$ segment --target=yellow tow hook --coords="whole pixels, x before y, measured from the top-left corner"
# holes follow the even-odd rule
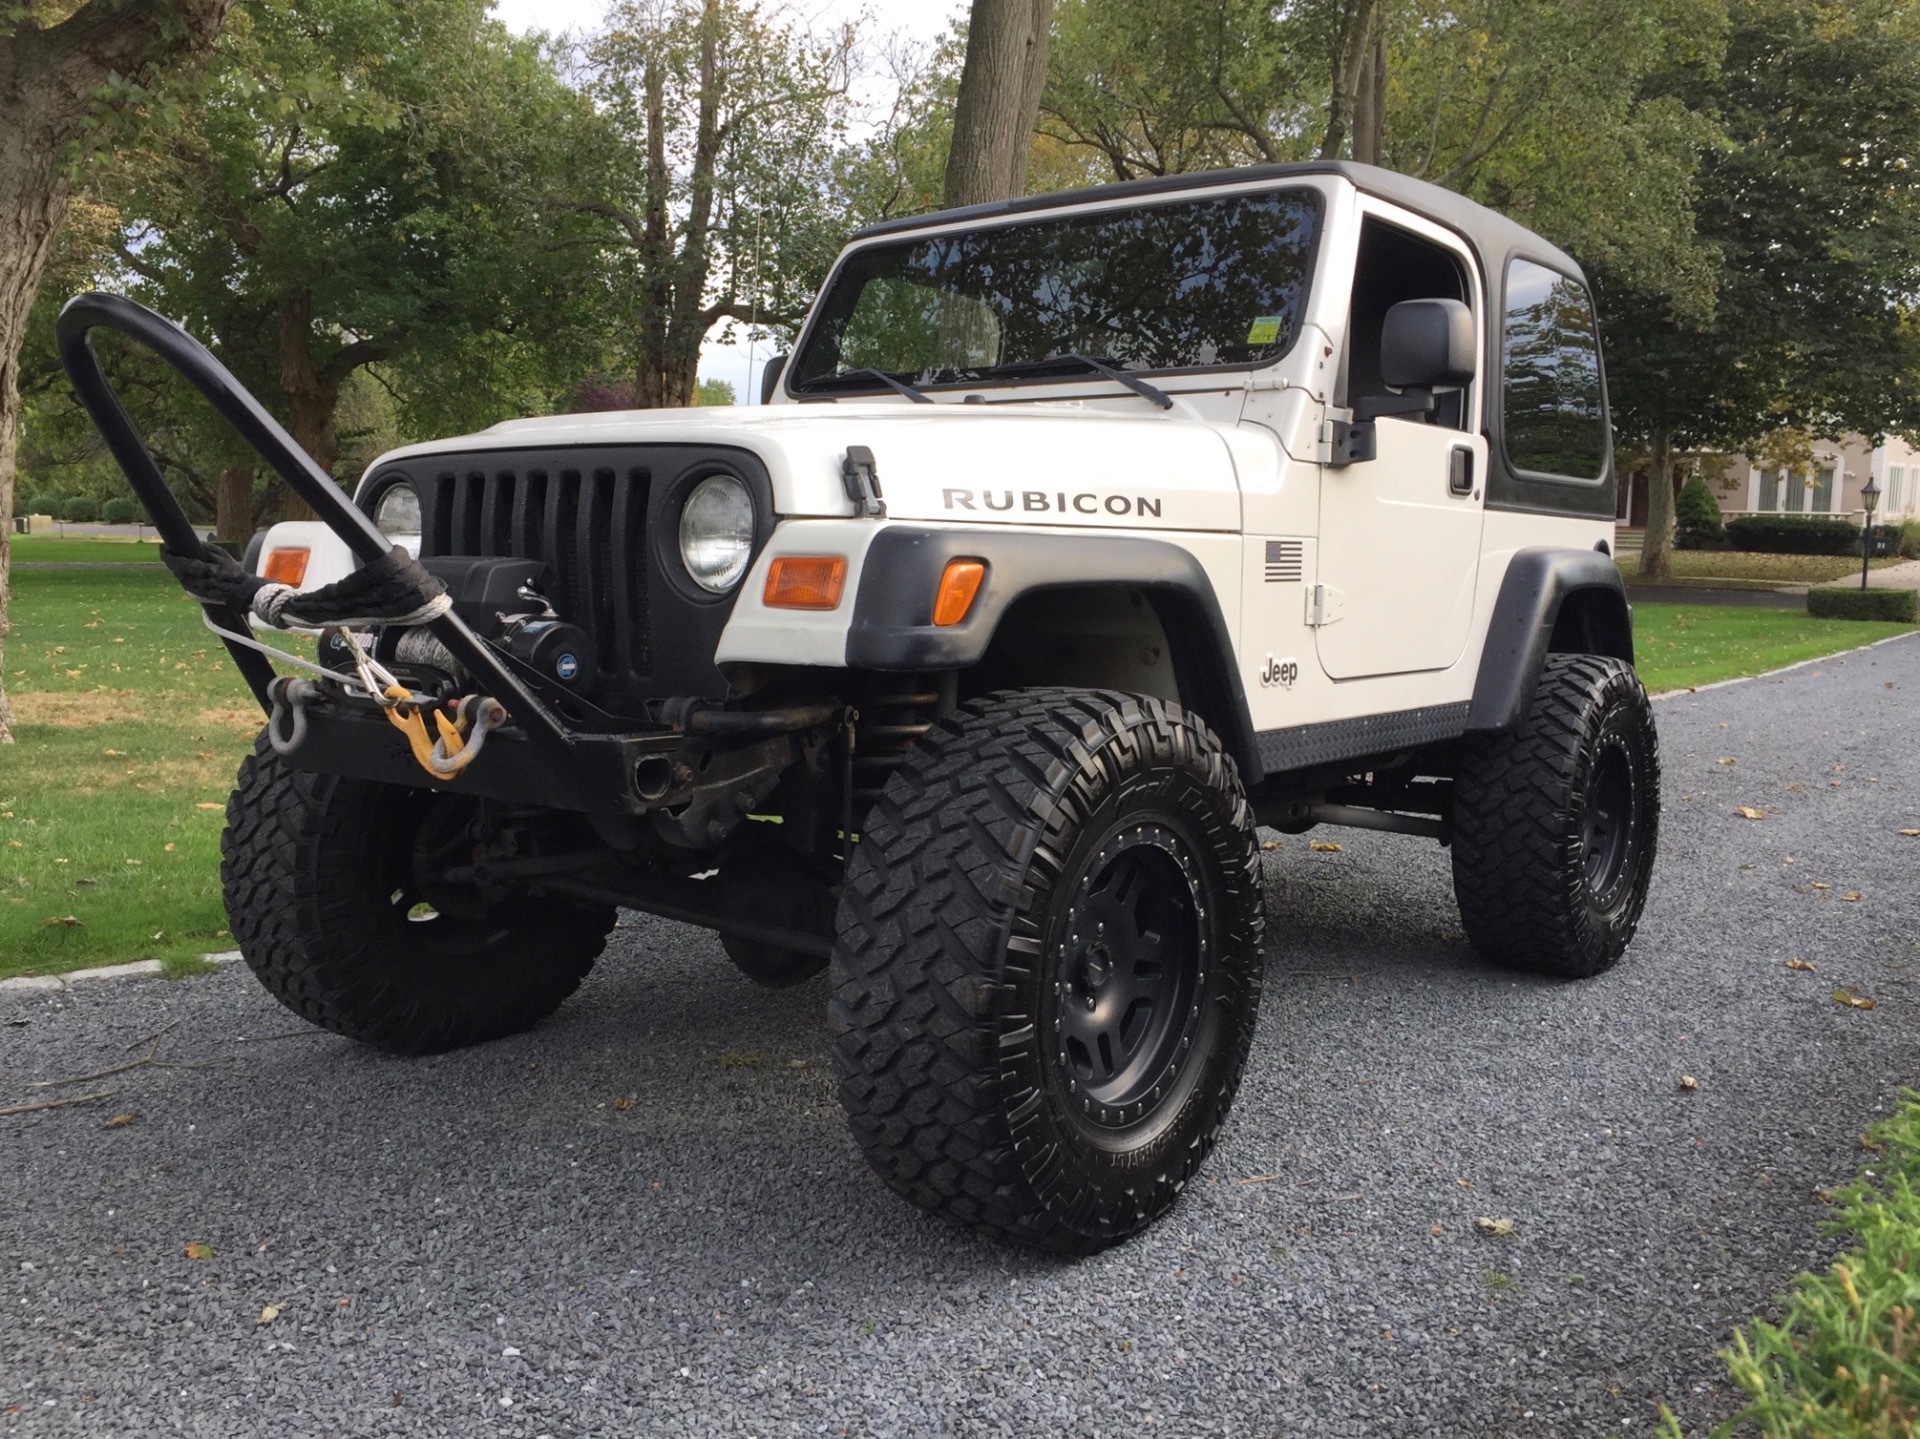
[[[477,696],[460,702],[457,720],[450,720],[444,710],[437,709],[432,713],[439,736],[438,744],[429,738],[424,720],[406,687],[390,684],[384,691],[387,718],[406,738],[414,758],[432,777],[449,780],[458,777],[479,753],[486,732],[506,717],[495,701]],[[477,701],[481,718],[470,740],[466,736],[469,704]]]

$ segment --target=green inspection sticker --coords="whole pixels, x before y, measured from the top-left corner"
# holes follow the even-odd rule
[[[1279,339],[1284,318],[1280,316],[1261,316],[1253,320],[1248,331],[1247,341],[1249,345],[1271,345]]]

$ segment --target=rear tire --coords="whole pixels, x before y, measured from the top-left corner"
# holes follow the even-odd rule
[[[1609,968],[1621,957],[1642,915],[1657,847],[1660,799],[1657,735],[1645,689],[1630,666],[1617,659],[1587,655],[1549,655],[1524,721],[1513,732],[1471,738],[1463,748],[1454,790],[1452,856],[1455,890],[1468,939],[1484,957],[1500,965],[1568,978],[1586,978]]]
[[[1254,820],[1232,762],[1200,719],[1155,698],[1057,689],[998,694],[965,704],[924,737],[868,816],[841,902],[830,1011],[844,1107],[867,1160],[894,1191],[932,1213],[1057,1253],[1095,1252],[1145,1227],[1167,1209],[1208,1156],[1230,1108],[1253,1036],[1262,976],[1262,891]]]
[[[436,807],[472,804],[456,795],[293,770],[268,748],[263,737],[241,769],[228,805],[221,874],[232,932],[250,969],[276,999],[313,1024],[382,1049],[411,1055],[447,1050],[524,1031],[551,1013],[575,991],[605,944],[616,911],[557,899],[473,903],[462,916],[433,910],[415,876],[415,842]],[[459,818],[440,807],[436,824]]]

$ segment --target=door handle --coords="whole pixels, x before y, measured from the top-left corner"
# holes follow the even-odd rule
[[[1474,450],[1469,446],[1457,445],[1451,449],[1449,464],[1448,489],[1450,494],[1464,497],[1473,493],[1475,481]]]

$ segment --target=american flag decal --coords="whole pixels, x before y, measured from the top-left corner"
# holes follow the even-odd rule
[[[1265,551],[1265,580],[1269,583],[1294,583],[1303,580],[1304,543],[1298,540],[1268,540]]]

